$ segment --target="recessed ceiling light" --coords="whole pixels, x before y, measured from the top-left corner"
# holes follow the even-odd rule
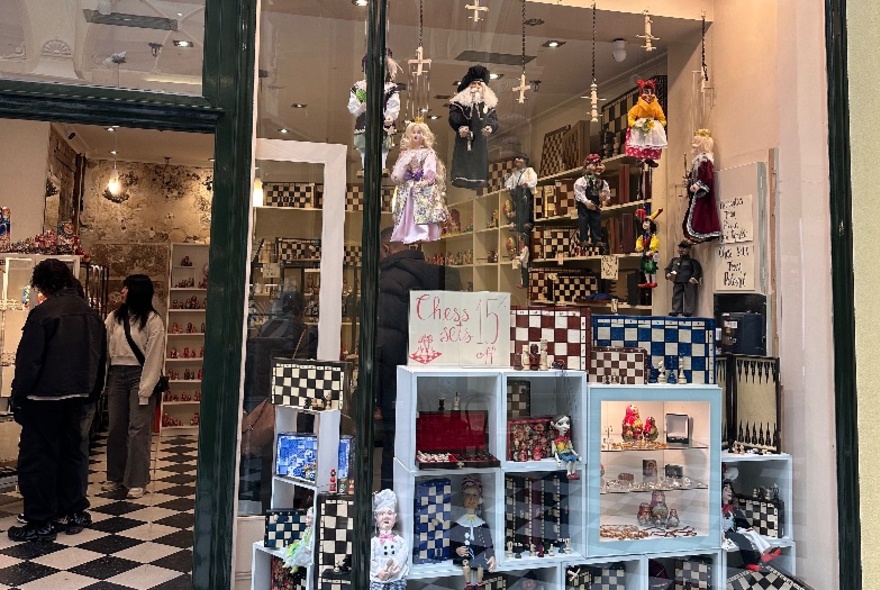
[[[363,7],[367,6],[368,2],[368,0],[352,0],[352,4],[359,7]]]
[[[108,127],[107,130],[109,132],[115,132],[115,127]]]
[[[179,12],[177,14],[178,17],[182,17],[183,15],[183,13]]]
[[[307,106],[306,104],[300,103],[293,103],[292,105],[291,103],[291,108],[302,109],[306,108]]]
[[[173,42],[174,46],[179,47],[190,48],[194,46],[193,42],[192,41],[184,40],[173,40]]]
[[[537,18],[526,19],[525,24],[529,26],[539,26],[544,24],[545,22],[543,19]]]
[[[490,80],[496,80],[501,78],[505,75],[502,73],[490,73]]]
[[[111,150],[109,153],[113,155],[117,155],[117,150]]]
[[[210,162],[214,162],[215,160],[215,158],[211,157],[213,158],[209,158],[208,161]]]
[[[279,128],[278,131],[279,133],[284,134],[290,133],[288,132],[290,131],[286,128]]]
[[[427,117],[431,120],[436,120],[440,118],[440,116],[435,114],[434,114]]]
[[[549,40],[542,44],[542,46],[551,48],[555,48],[560,47],[566,43],[565,41],[555,40]]]

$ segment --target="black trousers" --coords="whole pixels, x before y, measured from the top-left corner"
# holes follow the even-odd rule
[[[577,203],[579,234],[579,238],[581,242],[587,242],[589,234],[593,234],[591,240],[594,246],[602,241],[601,220],[601,210],[589,210],[586,205],[578,201]]]
[[[697,289],[697,285],[689,282],[675,282],[673,287],[672,310],[672,314],[677,315],[682,314],[689,317],[693,315],[696,309]]]
[[[54,518],[60,518],[86,509],[90,506],[85,494],[87,486],[87,454],[83,452],[81,423],[83,418],[82,409],[85,399],[46,401],[25,400],[17,417],[22,427],[19,444],[18,473],[19,488],[23,497],[24,517],[29,522],[44,523]]]

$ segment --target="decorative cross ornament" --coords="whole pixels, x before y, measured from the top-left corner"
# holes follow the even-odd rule
[[[480,19],[480,12],[488,12],[489,8],[486,6],[480,6],[480,0],[474,0],[474,4],[469,4],[465,6],[466,10],[471,10],[474,14],[469,18],[473,19],[475,23],[479,22],[484,19]]]
[[[432,62],[430,58],[424,59],[424,48],[420,45],[416,50],[416,58],[408,60],[408,64],[411,66],[416,66],[414,74],[415,77],[419,77],[428,71]]]
[[[598,86],[594,79],[591,85],[590,89],[591,115],[591,122],[599,122],[599,115],[598,104],[599,100],[598,95]]]
[[[526,75],[524,73],[519,76],[519,86],[514,87],[511,91],[519,93],[518,98],[516,99],[518,103],[523,104],[526,100],[524,92],[531,89],[531,85],[527,83],[526,79]]]
[[[645,40],[645,45],[642,47],[647,51],[652,51],[656,49],[651,42],[659,40],[659,38],[652,35],[652,21],[649,13],[646,9],[644,12],[644,35],[637,35],[637,38],[641,38]]]

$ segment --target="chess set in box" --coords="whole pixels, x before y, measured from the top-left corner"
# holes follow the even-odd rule
[[[454,410],[437,412],[419,412],[416,421],[416,464],[421,469],[450,469],[492,467],[500,466],[500,460],[490,453],[488,447],[488,411],[462,411]]]
[[[452,520],[452,487],[451,480],[447,478],[437,478],[424,481],[418,481],[415,488],[413,521],[414,525],[412,562],[416,564],[425,563],[438,563],[451,559],[449,532]]]
[[[505,541],[508,551],[513,554],[513,559],[527,551],[533,557],[562,552],[565,548],[565,541],[569,536],[569,504],[568,500],[570,483],[563,473],[526,474],[505,474]]]
[[[737,494],[736,499],[745,518],[758,533],[766,537],[780,538],[785,536],[783,523],[784,505],[782,499],[771,497],[764,489],[755,491],[754,495]]]

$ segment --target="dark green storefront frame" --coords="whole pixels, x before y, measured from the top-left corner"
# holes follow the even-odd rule
[[[236,501],[234,493],[240,403],[239,398],[249,236],[250,180],[256,15],[256,0],[206,0],[203,98],[163,95],[144,92],[0,80],[0,118],[9,118],[201,132],[215,134],[215,176],[210,249],[211,282],[209,286],[204,389],[200,435],[194,551],[193,587],[198,590],[232,589],[233,533]],[[825,0],[828,83],[831,226],[838,494],[840,588],[862,588],[855,375],[851,208],[845,0]],[[372,61],[380,64],[385,37],[381,32],[388,0],[371,0],[368,50]],[[368,491],[358,494],[356,554],[368,555],[371,520]],[[363,395],[370,400],[375,381],[372,353],[362,354]],[[375,236],[365,236],[364,268],[377,268],[378,247]],[[375,317],[374,278],[365,284],[371,294],[360,318]],[[378,203],[378,181],[366,183],[365,206],[369,208]],[[379,140],[369,142],[368,172],[378,164]],[[360,350],[373,350],[374,330],[363,331]],[[367,429],[370,422],[366,402],[358,406],[359,423]],[[365,474],[372,463],[361,449]],[[382,72],[379,64],[370,71]],[[371,89],[378,96],[381,86]]]

